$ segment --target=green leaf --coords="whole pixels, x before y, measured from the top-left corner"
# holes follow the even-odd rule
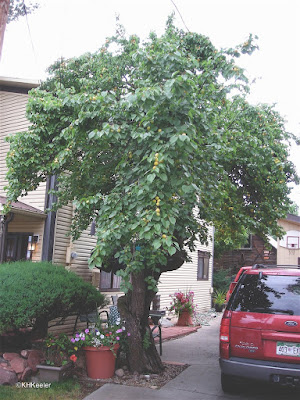
[[[159,176],[162,181],[167,182],[168,178],[166,174],[162,173],[159,175]]]
[[[176,221],[176,220],[173,216],[169,216],[169,219],[172,225],[175,225]]]
[[[161,241],[157,239],[155,241],[154,239],[153,246],[155,250],[156,250],[161,247]]]
[[[150,183],[152,183],[154,180],[156,176],[155,174],[149,174],[147,177],[147,181]]]
[[[176,253],[176,249],[174,247],[170,247],[169,246],[168,251],[171,256],[175,254]]]

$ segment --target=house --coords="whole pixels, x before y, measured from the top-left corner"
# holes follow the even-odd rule
[[[249,235],[248,241],[243,248],[224,252],[219,258],[214,260],[214,267],[216,270],[221,269],[231,269],[234,274],[243,266],[251,265],[260,263],[270,265],[300,265],[300,216],[289,214],[288,213],[285,219],[281,219],[277,222],[285,231],[283,238],[275,240],[269,237],[269,243],[265,243],[258,235]]]
[[[272,264],[276,264],[276,257],[277,252],[276,245],[276,241],[271,240],[267,243],[261,238],[257,235],[249,235],[247,242],[242,248],[228,251],[225,251],[219,258],[214,260],[214,269],[231,269],[232,273],[237,273],[239,269],[243,266],[252,265],[261,263],[270,265]]]
[[[287,216],[285,219],[281,219],[277,222],[284,230],[286,232],[282,239],[277,239],[277,263],[284,265],[300,265],[300,216],[295,215],[291,214],[287,214]]]
[[[56,212],[45,213],[46,208],[50,208],[55,199],[54,194],[49,194],[49,190],[55,188],[55,177],[49,177],[47,181],[40,185],[37,190],[29,192],[27,196],[12,204],[11,212],[7,216],[1,215],[0,246],[0,262],[11,261],[22,259],[37,261],[43,260],[62,265],[73,271],[87,281],[93,282],[96,287],[100,281],[100,290],[110,295],[120,293],[120,278],[110,273],[101,272],[97,269],[92,271],[88,268],[88,260],[96,242],[96,238],[90,235],[90,229],[85,230],[79,239],[74,241],[67,235],[69,230],[73,214],[73,205],[64,206]],[[201,309],[208,309],[211,305],[212,270],[213,264],[213,241],[212,238],[208,246],[198,245],[197,251],[190,255],[193,262],[185,263],[178,271],[168,272],[163,274],[159,285],[160,307],[165,308],[170,304],[169,295],[179,290],[193,290],[195,294],[195,300]],[[38,86],[38,82],[31,82],[23,80],[0,77],[0,211],[5,203],[6,167],[5,159],[10,145],[4,140],[7,136],[27,129],[29,124],[25,114],[29,90]],[[210,228],[210,234],[213,238],[213,228]]]

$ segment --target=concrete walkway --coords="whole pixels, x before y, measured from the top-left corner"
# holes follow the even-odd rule
[[[163,353],[162,360],[168,362],[177,362],[190,364],[190,366],[174,379],[158,390],[146,388],[113,384],[106,384],[85,398],[84,400],[151,400],[155,399],[170,400],[180,396],[181,399],[188,400],[199,400],[199,394],[201,393],[201,400],[212,400],[216,398],[208,393],[204,393],[199,392],[199,387],[205,381],[206,386],[210,381],[215,384],[215,379],[210,378],[216,374],[211,374],[212,370],[218,369],[218,351],[216,343],[218,342],[220,314],[216,318],[212,319],[209,326],[204,326],[194,332],[195,328],[183,328],[179,327],[167,328],[163,329]],[[171,339],[176,333],[186,335],[175,340],[164,340]],[[216,356],[211,356],[212,347]],[[223,395],[220,388],[218,395]]]
[[[264,383],[250,383],[238,394],[232,395],[226,394],[222,391],[220,381],[220,371],[218,359],[219,355],[219,328],[221,316],[220,313],[216,318],[212,319],[209,326],[204,326],[196,332],[187,335],[174,340],[170,340],[163,342],[163,353],[162,360],[166,362],[177,362],[190,364],[190,366],[160,389],[154,389],[114,384],[106,384],[85,398],[84,400],[172,400],[176,399],[181,400],[288,400],[300,400],[299,392],[287,392],[277,387],[271,388]]]

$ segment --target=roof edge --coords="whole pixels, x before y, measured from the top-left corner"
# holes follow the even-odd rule
[[[41,81],[39,80],[31,80],[27,79],[19,78],[6,77],[0,76],[0,86],[9,87],[24,88],[29,89],[38,87],[41,83]]]

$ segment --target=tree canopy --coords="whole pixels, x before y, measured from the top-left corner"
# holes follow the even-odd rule
[[[23,0],[7,0],[9,4],[9,8],[8,17],[7,21],[8,23],[18,19],[20,16],[24,16],[33,12],[35,8],[36,9],[40,6],[36,3],[28,2],[30,3],[26,6]]]
[[[108,39],[98,52],[67,60],[60,60],[50,67],[50,78],[30,93],[27,116],[31,124],[27,132],[18,133],[10,138],[10,151],[7,157],[9,185],[7,195],[10,201],[34,189],[50,175],[58,175],[57,208],[73,200],[76,207],[72,233],[75,238],[95,219],[97,243],[91,259],[91,266],[101,266],[107,270],[119,270],[125,290],[133,288],[128,278],[143,271],[148,290],[154,290],[161,272],[179,267],[187,257],[186,248],[193,250],[197,238],[203,243],[207,241],[207,226],[212,223],[224,240],[237,240],[247,232],[278,236],[281,232],[276,221],[285,215],[290,205],[288,183],[297,181],[294,165],[288,160],[289,143],[296,138],[285,130],[284,121],[271,105],[253,105],[248,102],[249,83],[244,70],[235,63],[242,54],[251,54],[257,46],[252,35],[242,44],[233,49],[216,49],[208,38],[197,33],[186,33],[176,28],[170,17],[164,34],[160,38],[153,32],[144,43],[135,35],[127,38],[119,25],[116,36]]]

